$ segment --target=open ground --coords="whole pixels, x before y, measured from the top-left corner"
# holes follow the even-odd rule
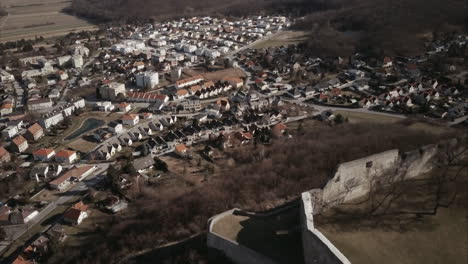
[[[50,1],[32,0],[2,0],[2,4],[8,13],[8,15],[0,19],[0,42],[12,41],[20,39],[30,39],[41,36],[46,37],[50,37],[60,35],[64,35],[70,32],[86,30],[93,30],[98,29],[94,25],[83,19],[63,13],[62,10],[69,5],[71,1],[49,0]]]
[[[255,43],[252,47],[257,49],[264,48],[284,46],[295,44],[297,44],[306,40],[307,40],[308,34],[307,32],[303,31],[282,31],[275,34],[270,37],[265,38],[265,39]]]

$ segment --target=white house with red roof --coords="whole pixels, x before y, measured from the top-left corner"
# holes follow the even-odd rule
[[[62,150],[58,152],[57,152],[55,156],[55,161],[59,163],[62,163],[71,164],[78,159],[77,154],[75,151],[67,150]]]
[[[119,112],[121,112],[125,113],[131,110],[131,104],[127,103],[121,103],[117,105],[117,106],[119,110]]]
[[[34,159],[40,161],[49,161],[55,154],[55,150],[47,148],[42,148],[33,152]]]
[[[123,125],[129,126],[133,126],[137,124],[138,124],[139,120],[139,116],[135,114],[127,114],[122,116],[122,121]]]
[[[64,215],[63,218],[65,222],[74,225],[79,225],[84,219],[88,217],[88,212],[87,214],[88,206],[86,205],[80,201],[67,210]]]

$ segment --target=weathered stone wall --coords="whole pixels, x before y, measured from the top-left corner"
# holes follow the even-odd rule
[[[400,161],[399,151],[395,149],[373,155],[360,159],[340,164],[334,176],[326,185],[323,190],[323,201],[326,205],[330,206],[355,199],[363,196],[367,194],[370,188],[370,184],[375,177],[379,177],[385,173],[397,173]]]
[[[315,228],[313,216],[314,214],[314,207],[317,203],[317,199],[322,195],[321,190],[313,190],[311,191],[302,193],[302,201],[301,220],[301,231],[303,247],[304,260],[306,264],[318,263],[325,264],[335,264],[350,263],[350,262],[320,231]]]
[[[418,176],[429,172],[433,169],[434,165],[433,159],[438,152],[438,145],[428,145],[416,150],[411,151],[401,154],[401,163],[399,169],[399,173],[404,175],[405,178],[413,178]]]
[[[453,139],[436,145],[429,145],[413,151],[401,153],[396,149],[387,151],[356,160],[340,164],[334,176],[323,189],[315,189],[302,194],[301,226],[305,263],[315,263],[332,264],[351,263],[320,231],[315,228],[313,220],[314,214],[319,214],[324,208],[328,208],[367,195],[376,181],[385,177],[391,180],[382,182],[389,184],[396,180],[413,178],[431,171],[436,164],[437,154],[447,150],[447,147],[454,148],[461,148],[460,143],[466,141]],[[228,214],[232,214],[237,208],[209,219],[208,246],[222,251],[236,263],[257,264],[272,264],[276,262],[264,256],[231,240],[222,237],[212,232],[212,226],[219,219]]]

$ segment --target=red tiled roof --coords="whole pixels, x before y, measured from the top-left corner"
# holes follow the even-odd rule
[[[123,115],[122,118],[122,120],[133,120],[137,118],[137,115],[133,114],[126,114],[128,115]]]
[[[287,129],[287,126],[283,123],[279,123],[275,125],[274,125],[272,129],[275,132],[279,133]]]
[[[33,264],[33,262],[29,260],[21,255],[17,257],[12,263],[13,264]]]
[[[120,108],[125,108],[131,105],[128,103],[121,103],[117,106]]]
[[[35,134],[40,131],[44,129],[37,123],[34,124],[27,129],[30,133],[34,135]]]
[[[177,85],[181,85],[186,83],[194,81],[199,79],[202,80],[204,79],[202,75],[198,75],[191,77],[177,81],[176,83]]]
[[[20,135],[20,136],[15,137],[12,141],[15,145],[19,146],[28,141],[24,138],[24,137]]]
[[[74,204],[72,208],[83,211],[86,211],[88,209],[88,205],[86,205],[81,201],[79,202],[75,204]]]
[[[76,153],[75,151],[67,150],[62,150],[56,153],[56,157],[63,158],[68,158],[72,156],[72,155]]]
[[[182,153],[188,150],[188,148],[183,144],[178,144],[180,145],[176,145],[175,148],[176,152]]]
[[[0,158],[2,158],[9,154],[9,153],[4,147],[0,147]]]
[[[67,210],[64,215],[64,218],[70,220],[74,220],[76,221],[79,217],[80,216],[82,211],[78,209],[72,208],[71,208]]]
[[[12,103],[8,101],[9,102],[3,102],[0,108],[3,109],[9,109],[13,108],[13,104]]]
[[[181,95],[187,95],[188,93],[189,92],[185,89],[180,89],[178,90],[177,90],[176,94],[180,96]]]
[[[56,152],[52,149],[42,148],[37,150],[32,154],[35,156],[39,156],[46,157],[50,155],[50,154]]]

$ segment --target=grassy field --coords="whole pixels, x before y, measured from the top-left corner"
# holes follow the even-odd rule
[[[258,42],[253,45],[252,48],[260,49],[261,48],[277,47],[282,46],[296,44],[304,41],[307,40],[307,32],[303,31],[282,31],[264,40]]]
[[[435,124],[430,123],[417,120],[407,119],[402,119],[397,117],[387,116],[378,115],[369,113],[365,113],[349,112],[344,110],[342,111],[335,111],[336,114],[341,114],[343,117],[348,118],[349,122],[353,124],[358,123],[363,123],[386,124],[393,124],[401,122],[407,122],[407,126],[412,129],[418,130],[429,133],[436,134],[443,134],[454,130],[446,126]]]
[[[48,37],[66,34],[73,31],[90,30],[97,29],[87,21],[64,13],[61,11],[70,4],[70,1],[48,0],[50,1],[32,0],[3,0],[2,3],[8,12],[8,16],[2,18],[0,22],[0,42],[13,41],[13,40],[34,38],[38,36]]]

